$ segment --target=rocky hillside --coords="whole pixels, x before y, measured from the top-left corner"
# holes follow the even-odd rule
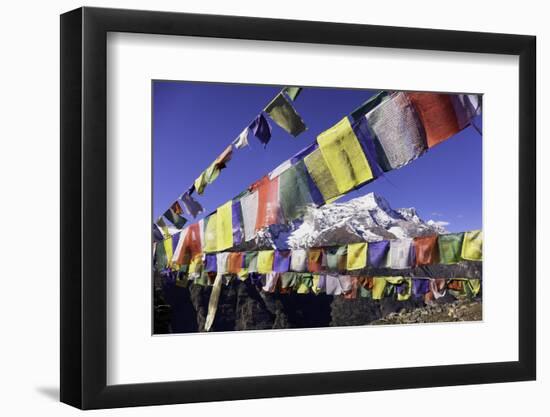
[[[248,281],[233,280],[229,285],[222,288],[216,316],[211,331],[258,330],[296,328],[306,328],[376,324],[398,324],[443,321],[464,321],[481,319],[481,299],[458,301],[449,294],[439,299],[431,305],[426,305],[421,297],[404,301],[397,301],[388,296],[380,301],[362,298],[351,300],[325,295],[264,293]],[[154,320],[155,334],[168,333],[182,333],[203,331],[206,318],[211,288],[194,285],[185,288],[171,285],[155,293],[155,309]]]

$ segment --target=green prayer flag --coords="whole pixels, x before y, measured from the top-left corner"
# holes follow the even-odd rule
[[[351,112],[351,116],[354,121],[356,121],[367,114],[372,109],[380,104],[388,98],[389,96],[388,92],[382,91],[377,94],[371,97]]]
[[[270,118],[282,128],[295,137],[306,130],[307,128],[303,121],[292,105],[282,93],[279,93],[266,107],[264,110],[270,117]]]
[[[162,215],[166,218],[179,229],[183,228],[183,226],[187,223],[187,219],[182,216],[181,216],[171,209],[169,209]]]
[[[439,256],[441,264],[454,264],[460,262],[462,244],[464,235],[464,233],[451,233],[453,234],[438,235]]]
[[[303,161],[301,160],[294,165],[290,167],[280,174],[279,179],[279,196],[280,204],[285,220],[290,221],[302,216],[305,212],[308,205],[313,204],[313,200],[309,190],[308,177],[307,170]]]
[[[285,87],[283,90],[289,97],[292,101],[295,101],[302,89],[301,87]]]

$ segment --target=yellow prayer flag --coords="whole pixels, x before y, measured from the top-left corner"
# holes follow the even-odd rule
[[[170,238],[164,239],[163,243],[166,255],[167,265],[170,266],[172,262],[173,256],[173,244],[171,236]]]
[[[319,148],[335,182],[340,194],[345,193],[357,186],[373,178],[372,172],[367,159],[347,117],[344,117],[340,122],[322,133],[317,138]]]
[[[410,278],[398,277],[386,277],[386,282],[393,285],[402,285],[404,282],[407,287],[406,287],[404,292],[400,293],[398,291],[397,296],[397,300],[400,301],[404,301],[409,299],[412,293],[412,279]]]
[[[372,298],[375,300],[380,300],[383,296],[386,285],[386,279],[383,277],[374,277],[373,279]]]
[[[320,150],[321,149],[316,149],[304,158],[304,162],[309,173],[322,195],[325,201],[329,201],[334,199],[340,195],[337,185],[330,171]]]
[[[469,279],[468,282],[468,284],[473,295],[476,296],[477,296],[481,288],[481,280],[479,279]]]
[[[315,274],[313,275],[312,286],[312,290],[316,295],[320,293],[321,291],[320,287],[319,289],[318,287],[320,280],[320,276],[319,274]]]
[[[477,261],[482,261],[483,232],[480,230],[465,232],[462,247],[462,258],[466,260]]]
[[[217,240],[216,236],[217,228],[217,213],[214,213],[208,217],[207,221],[205,221],[204,240],[205,241],[204,248],[204,252],[217,252]]]
[[[261,274],[265,274],[273,272],[274,250],[265,250],[258,252],[257,265],[257,272]]]
[[[188,273],[201,273],[203,264],[202,258],[202,254],[199,253],[194,256],[190,261],[189,266]]]
[[[217,225],[216,232],[217,250],[219,251],[227,249],[233,246],[232,216],[232,202],[231,200],[226,203],[217,209]]]
[[[206,179],[206,173],[204,172],[202,172],[199,177],[195,180],[194,184],[196,192],[200,195],[201,194],[204,192],[204,188],[205,188],[207,184]]]
[[[367,248],[368,244],[365,242],[360,243],[348,244],[347,249],[347,270],[356,270],[365,268],[367,260]]]

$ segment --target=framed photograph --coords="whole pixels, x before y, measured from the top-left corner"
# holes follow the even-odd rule
[[[83,409],[197,402],[533,380],[536,375],[535,37],[514,35],[226,16],[92,8],[81,8],[61,15],[61,401]]]

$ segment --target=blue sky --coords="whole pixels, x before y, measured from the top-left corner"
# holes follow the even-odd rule
[[[161,215],[175,200],[216,157],[248,124],[280,90],[281,86],[159,81],[153,81],[153,214],[155,218]],[[373,191],[385,197],[393,208],[415,207],[422,218],[448,222],[447,230],[460,231],[482,228],[482,138],[473,127],[469,127],[403,168],[395,170],[338,200],[345,201]],[[249,141],[251,146],[233,152],[233,157],[216,181],[209,185],[201,196],[194,195],[203,206],[206,215],[236,195],[285,160],[314,141],[317,135],[337,122],[378,90],[315,88],[304,89],[294,104],[309,129],[295,139],[272,122],[272,138],[266,148],[252,136]],[[481,116],[477,116],[476,125],[481,127]]]

